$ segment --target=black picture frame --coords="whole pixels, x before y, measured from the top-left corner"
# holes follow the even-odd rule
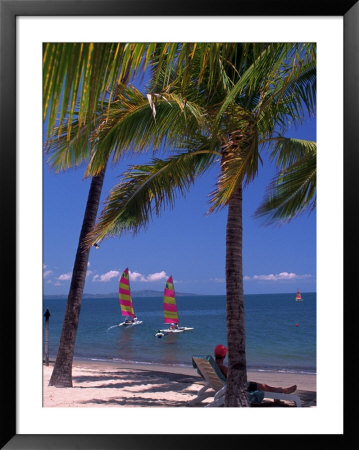
[[[147,449],[163,449],[169,446],[173,449],[194,448],[201,447],[205,438],[211,446],[236,446],[246,444],[254,445],[278,439],[278,435],[189,435],[184,434],[170,435],[17,435],[16,430],[16,227],[17,212],[16,207],[16,17],[23,16],[207,16],[342,16],[344,20],[344,205],[345,214],[344,232],[350,239],[344,240],[344,262],[355,261],[356,237],[358,228],[354,179],[358,170],[359,114],[358,104],[359,94],[359,5],[357,0],[343,0],[339,2],[312,1],[291,2],[280,0],[242,0],[234,4],[225,0],[218,2],[210,0],[203,1],[131,0],[0,0],[0,139],[0,154],[2,206],[1,230],[5,251],[2,282],[3,293],[2,304],[3,308],[2,345],[2,405],[1,448],[12,449]],[[345,341],[353,343],[354,339],[354,302],[347,301],[345,305]],[[343,445],[342,439],[354,429],[354,415],[347,414],[345,418],[344,435],[310,436],[311,442],[324,437]],[[347,355],[354,350],[352,344],[344,350],[345,374],[354,374],[354,358]],[[344,271],[344,286],[348,286],[356,268],[355,264],[352,270]],[[308,435],[294,435],[298,445],[308,439]],[[294,436],[281,435],[281,441],[292,440]],[[346,409],[351,406],[345,401]],[[331,394],[335,396],[335,386]]]

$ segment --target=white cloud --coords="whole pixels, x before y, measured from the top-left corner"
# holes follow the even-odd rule
[[[46,278],[54,272],[50,270],[48,270],[43,273],[43,277],[44,279]]]
[[[163,271],[156,273],[150,274],[146,276],[137,272],[133,272],[129,271],[129,276],[131,281],[142,282],[154,282],[159,281],[163,279],[167,279],[169,277],[168,276],[165,271]]]
[[[147,277],[146,281],[149,282],[158,281],[163,279],[167,279],[168,277],[165,271],[162,271],[158,273],[149,274]]]
[[[133,272],[129,271],[129,277],[131,281],[144,281],[144,276],[141,274],[137,272]]]
[[[69,273],[61,274],[58,278],[57,276],[57,280],[62,281],[66,281],[71,279],[72,274],[71,272],[67,272]]]
[[[224,278],[220,278],[216,277],[214,278],[210,278],[209,281],[211,281],[221,283],[225,282],[225,279]]]
[[[310,274],[306,274],[300,275],[294,273],[282,272],[278,274],[259,275],[255,275],[251,278],[254,280],[272,281],[287,280],[295,280],[307,278],[310,278],[311,276]],[[251,277],[247,277],[248,280]]]
[[[94,272],[92,270],[87,270],[86,277],[88,277]]]
[[[112,270],[102,275],[95,274],[92,280],[92,281],[101,282],[108,282],[113,278],[119,277],[119,271],[116,271]]]

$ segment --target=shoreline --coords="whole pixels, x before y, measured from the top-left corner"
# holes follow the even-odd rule
[[[43,365],[43,407],[144,407],[148,406],[171,407],[186,407],[188,402],[194,398],[205,383],[203,379],[194,368],[159,364],[152,364],[130,363],[114,361],[94,361],[74,360],[72,373],[73,383],[73,388],[58,388],[48,385],[55,361],[50,360],[49,366]],[[316,375],[266,372],[254,372],[248,371],[248,380],[265,383],[276,387],[297,384],[297,393],[300,397],[304,407],[316,407]],[[259,406],[274,406],[273,401],[266,400]],[[204,406],[214,398],[210,397],[197,406]],[[280,406],[293,406],[289,403],[281,402]]]
[[[193,367],[189,365],[156,363],[115,360],[85,359],[75,358],[73,364],[74,366],[85,367],[87,366],[92,367],[104,368],[135,369],[161,372],[195,376],[201,378]],[[316,391],[316,374],[307,372],[295,372],[289,369],[287,370],[284,369],[278,370],[263,368],[254,369],[252,368],[247,368],[248,379],[249,378],[254,381],[263,381],[263,378],[268,379],[275,382],[282,379],[300,379],[307,389],[306,390]],[[54,360],[50,360],[50,362],[54,363]],[[266,384],[270,384],[268,380]]]
[[[132,362],[113,360],[80,359],[75,358],[73,362],[73,367],[86,368],[94,370],[104,370],[123,369],[149,371],[162,372],[166,373],[184,375],[196,377],[201,381],[202,379],[195,369],[191,366],[183,365],[173,365],[160,363]],[[312,373],[308,373],[287,371],[278,371],[267,369],[247,369],[247,375],[249,380],[279,386],[297,384],[298,388],[312,392],[316,392],[316,374]],[[53,366],[55,361],[50,359],[50,366]]]
[[[74,357],[74,362],[85,363],[90,363],[119,364],[127,364],[135,366],[141,365],[147,367],[155,366],[172,368],[187,369],[192,369],[192,365],[187,363],[169,363],[157,362],[139,361],[119,359],[104,359],[93,357],[94,358],[86,357]],[[264,366],[252,367],[251,365],[249,368],[247,365],[247,371],[253,373],[263,373],[261,372],[276,373],[296,374],[305,375],[316,376],[316,372],[310,369],[288,368],[262,367]],[[50,362],[54,362],[56,360],[54,358],[50,358]]]

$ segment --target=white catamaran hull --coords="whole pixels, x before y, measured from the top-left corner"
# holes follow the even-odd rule
[[[167,336],[177,334],[182,333],[185,331],[183,330],[178,330],[180,329],[174,330],[170,330],[167,329],[163,330],[158,330],[158,331],[155,335],[156,337],[161,338],[167,335]]]
[[[185,331],[189,331],[194,329],[195,328],[185,327],[180,327],[177,329],[163,329],[158,331],[161,333],[169,334],[176,333],[181,333]]]
[[[119,326],[131,327],[137,325],[142,324],[142,321],[135,321],[137,322],[133,322],[129,323],[123,322],[118,325]]]
[[[159,330],[159,332],[167,334],[172,334],[181,333],[185,330],[175,329],[177,330],[165,329],[163,330]]]
[[[184,331],[189,331],[194,329],[195,328],[185,327],[181,327],[177,329],[168,329],[158,330],[158,331],[154,336],[161,338],[165,336],[166,335],[171,335],[186,332]]]

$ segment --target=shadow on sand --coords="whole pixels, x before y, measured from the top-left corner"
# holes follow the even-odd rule
[[[173,407],[183,407],[187,406],[187,401],[183,400],[177,400],[161,399],[148,397],[142,397],[140,393],[144,394],[173,391],[196,395],[198,390],[189,388],[193,384],[205,384],[198,376],[192,376],[158,371],[132,370],[127,371],[132,380],[126,378],[127,369],[116,371],[99,376],[88,375],[80,376],[74,376],[73,380],[78,389],[111,389],[115,388],[131,392],[131,388],[136,388],[136,392],[129,397],[123,398],[114,397],[110,399],[93,398],[82,402],[83,405],[94,403],[99,405],[110,406]],[[304,391],[299,390],[297,393],[301,399],[303,407],[309,407],[316,406],[316,392]],[[264,400],[261,404],[252,407],[294,407],[291,403]],[[203,407],[207,404],[203,403],[195,407]],[[86,386],[87,383],[92,385]]]

